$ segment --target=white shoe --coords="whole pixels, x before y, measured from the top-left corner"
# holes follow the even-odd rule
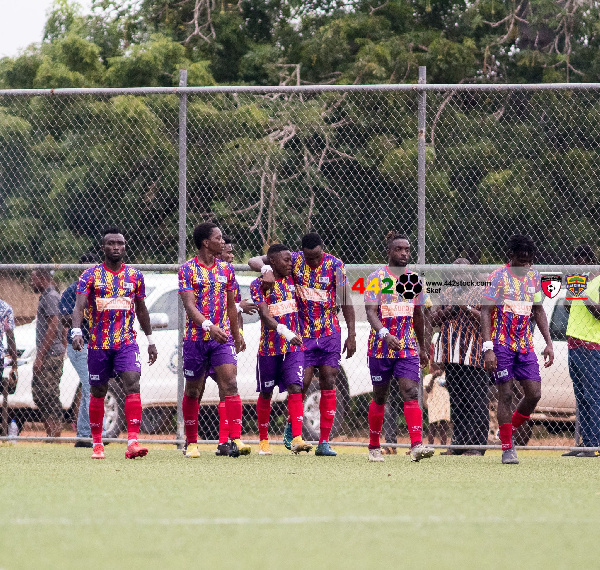
[[[411,462],[417,462],[424,458],[431,458],[434,454],[434,448],[426,446],[422,444],[419,444],[411,448],[410,452]]]
[[[374,462],[384,462],[384,458],[382,454],[381,448],[376,448],[374,449],[369,449],[368,458],[369,461]]]

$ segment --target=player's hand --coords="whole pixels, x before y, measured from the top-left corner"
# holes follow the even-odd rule
[[[356,335],[349,335],[346,340],[343,348],[342,353],[347,352],[346,359],[351,358],[355,354],[356,350]]]
[[[225,344],[228,340],[228,336],[221,328],[216,325],[212,325],[209,330],[209,333],[212,339],[221,344]]]
[[[149,360],[148,362],[150,366],[156,362],[158,354],[157,349],[155,344],[150,344],[148,347],[148,352]]]
[[[246,350],[246,345],[245,340],[242,334],[239,334],[238,338],[234,338],[234,342],[236,351],[237,354]]]
[[[37,355],[33,365],[33,373],[38,376],[41,372],[43,367],[43,363],[42,359],[38,356]]]
[[[429,355],[426,349],[422,348],[420,348],[419,352],[419,356],[420,364],[423,369],[427,368],[429,365]]]
[[[274,275],[272,271],[266,271],[262,276],[262,282],[261,287],[263,291],[263,293],[265,293],[271,289],[274,285],[275,281]]]
[[[496,371],[497,367],[497,359],[495,354],[493,350],[487,350],[484,354],[484,370],[489,371],[487,372],[492,372]]]
[[[72,340],[72,345],[73,349],[77,351],[81,351],[82,350],[84,345],[83,338],[84,337],[77,335],[79,336],[75,336]]]
[[[242,309],[242,312],[246,314],[251,315],[257,312],[258,311],[258,307],[248,299],[242,299],[239,304]]]
[[[549,367],[553,364],[554,360],[554,355],[553,346],[550,342],[550,344],[547,344],[542,354],[543,354],[544,358],[544,367]]]
[[[290,343],[291,345],[296,346],[302,346],[303,342],[301,337],[297,335],[290,341]]]
[[[389,348],[394,351],[399,351],[402,347],[400,340],[396,337],[390,334],[389,334],[385,337],[385,341]]]

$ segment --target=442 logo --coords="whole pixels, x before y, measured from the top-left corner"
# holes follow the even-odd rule
[[[390,278],[385,278],[380,281],[378,278],[372,279],[365,287],[365,282],[364,278],[359,278],[352,286],[352,290],[364,294],[366,290],[376,295],[383,294],[391,294],[398,293],[406,301],[411,301],[424,291],[424,287],[422,281],[417,273],[400,274],[394,286],[394,279]]]

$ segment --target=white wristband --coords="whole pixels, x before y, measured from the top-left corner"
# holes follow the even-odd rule
[[[83,336],[81,328],[72,328],[71,331],[71,337],[72,339],[77,336]]]
[[[147,341],[148,341],[148,345],[153,345],[156,343],[154,343],[152,335],[146,335]]]
[[[209,331],[211,326],[213,326],[213,324],[209,319],[205,319],[202,323],[202,325],[201,325],[203,330],[208,332]]]
[[[243,311],[242,307],[241,307],[240,303],[235,303],[236,309],[238,313],[242,313]]]
[[[484,341],[482,347],[483,352],[485,352],[489,350],[493,350],[494,345],[493,341]]]
[[[266,272],[271,271],[272,271],[272,267],[269,265],[263,265],[263,266],[261,269],[261,273],[263,276]]]
[[[291,341],[292,339],[296,337],[296,334],[287,327],[286,325],[282,324],[278,324],[276,330],[279,335],[284,337],[287,341]]]
[[[377,332],[377,336],[381,339],[383,339],[389,334],[389,330],[387,328],[383,327]]]

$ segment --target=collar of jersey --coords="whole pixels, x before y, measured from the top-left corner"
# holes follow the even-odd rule
[[[387,264],[384,268],[386,272],[389,276],[395,280],[396,280],[399,278],[389,270],[389,266]],[[407,274],[411,272],[410,270],[406,269],[405,274]]]
[[[531,268],[531,266],[529,269],[527,273],[522,277],[520,277],[512,272],[511,268],[509,264],[506,264],[505,268],[506,267],[511,276],[521,281],[523,281],[526,279],[527,275],[527,274]]]
[[[194,260],[197,264],[198,265],[208,270],[213,270],[217,263],[217,259],[215,257],[215,260],[212,266],[209,267],[205,265],[198,260],[197,255],[196,257],[195,255]]]
[[[123,262],[119,271],[115,272],[108,268],[104,262],[103,263],[103,268],[110,273],[114,275],[118,275],[119,274],[124,270],[125,266],[125,265]]]

